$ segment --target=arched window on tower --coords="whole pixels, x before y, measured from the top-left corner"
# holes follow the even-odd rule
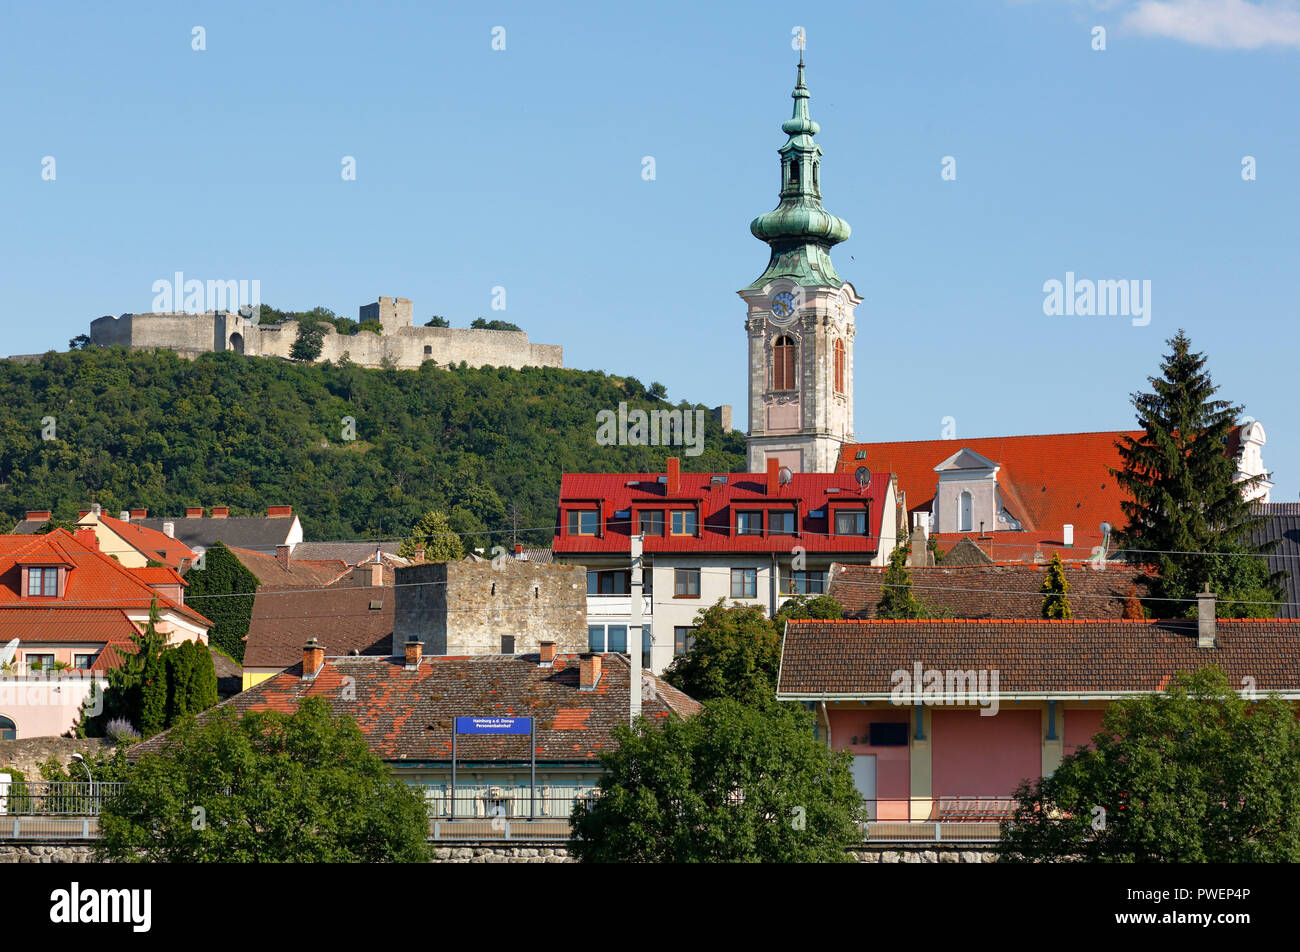
[[[799,185],[800,179],[799,163],[797,159],[792,159],[789,168],[789,180],[791,185],[795,186]]]
[[[813,185],[814,189],[819,191],[820,188],[819,183],[819,162],[814,162],[812,169],[813,173]]]
[[[773,356],[772,389],[779,391],[796,389],[795,382],[795,342],[788,336],[783,336],[776,339],[773,346]]]
[[[845,348],[842,339],[837,338],[834,343],[834,381],[835,393],[845,394]]]
[[[13,740],[17,739],[17,732],[15,722],[6,716],[0,715],[0,740]]]

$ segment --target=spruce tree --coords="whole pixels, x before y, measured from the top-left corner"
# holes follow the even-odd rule
[[[927,613],[922,603],[913,596],[911,575],[907,567],[908,547],[905,540],[901,540],[891,554],[889,564],[882,581],[883,591],[876,609],[877,617],[888,619],[926,618]]]
[[[1168,343],[1172,350],[1161,363],[1162,376],[1148,378],[1154,392],[1131,395],[1143,433],[1139,438],[1123,437],[1116,443],[1124,468],[1110,470],[1131,498],[1120,503],[1129,523],[1117,536],[1127,560],[1147,567],[1155,614],[1160,617],[1192,616],[1196,611],[1195,595],[1206,583],[1218,596],[1217,611],[1223,617],[1270,617],[1280,593],[1261,554],[1265,549],[1250,543],[1250,532],[1260,524],[1242,495],[1264,477],[1234,483],[1235,461],[1226,453],[1229,436],[1243,408],[1214,397],[1218,390],[1205,369],[1206,356],[1191,351],[1190,341],[1181,329]]]
[[[1070,619],[1071,611],[1067,596],[1069,585],[1059,552],[1053,554],[1041,591],[1044,596],[1042,607],[1042,617],[1046,619]]]

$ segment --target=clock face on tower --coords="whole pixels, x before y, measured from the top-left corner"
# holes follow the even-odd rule
[[[771,311],[777,323],[788,323],[789,319],[793,317],[795,312],[794,297],[790,292],[781,292],[773,296]]]

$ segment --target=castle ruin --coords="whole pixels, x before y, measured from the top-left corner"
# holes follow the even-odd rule
[[[562,346],[530,343],[526,332],[414,326],[410,299],[379,297],[377,302],[359,307],[359,321],[378,321],[383,333],[361,330],[354,334],[339,334],[331,324],[321,324],[325,333],[318,361],[337,362],[345,356],[359,366],[377,368],[387,364],[403,369],[415,369],[430,359],[443,367],[464,362],[471,367],[563,367]],[[149,313],[102,317],[90,323],[90,342],[97,346],[123,346],[133,350],[168,349],[190,359],[206,352],[233,351],[244,355],[289,357],[298,334],[299,322],[292,320],[277,324],[259,324],[248,314],[226,311],[198,313]]]

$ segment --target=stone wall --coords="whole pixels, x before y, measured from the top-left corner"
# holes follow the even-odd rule
[[[88,759],[93,759],[102,748],[111,750],[112,742],[102,738],[33,737],[0,741],[0,773],[8,766],[21,770],[26,780],[41,780],[39,765],[52,757],[65,765],[70,763],[73,752],[80,752]]]
[[[536,653],[541,640],[554,640],[559,654],[587,651],[586,614],[586,572],[583,566],[525,562],[510,560],[495,568],[487,561],[462,561],[397,568],[393,644],[394,652],[401,653],[406,640],[420,640],[429,654],[497,654],[502,652],[502,636],[513,636],[515,654]]]
[[[498,843],[467,842],[435,845],[431,862],[438,863],[573,863],[567,847],[562,844],[536,842],[505,846]],[[860,862],[879,863],[974,863],[994,862],[997,856],[986,846],[933,850],[924,850],[892,844],[887,848],[875,844],[849,850]],[[93,862],[93,844],[65,842],[46,844],[23,844],[0,843],[0,863],[80,863]]]

